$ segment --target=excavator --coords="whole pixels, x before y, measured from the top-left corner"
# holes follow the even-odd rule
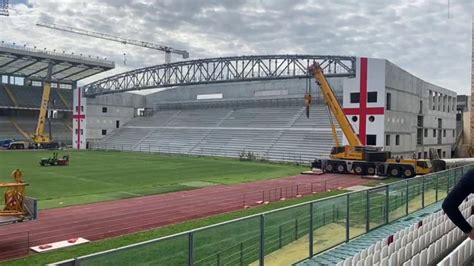
[[[57,148],[58,144],[57,142],[53,142],[51,138],[51,132],[47,136],[45,133],[45,127],[47,119],[47,114],[50,100],[51,92],[51,77],[52,67],[51,62],[48,66],[47,76],[44,81],[42,99],[41,98],[40,108],[37,125],[35,132],[32,136],[32,140],[37,148]],[[51,124],[50,127],[50,131],[51,129]]]
[[[316,61],[308,69],[308,73],[313,75],[317,84],[320,88],[326,105],[337,121],[343,133],[347,140],[348,145],[341,145],[338,138],[336,128],[332,120],[331,113],[329,117],[333,136],[335,144],[330,153],[329,158],[316,158],[311,165],[312,169],[319,169],[325,172],[355,174],[363,176],[384,176],[410,178],[416,175],[429,174],[432,169],[430,161],[421,159],[393,159],[390,152],[384,150],[380,147],[362,145],[359,137],[351,125],[326,78],[322,68]],[[312,102],[312,98],[310,89],[306,92],[305,99],[306,113],[309,118],[309,109]]]

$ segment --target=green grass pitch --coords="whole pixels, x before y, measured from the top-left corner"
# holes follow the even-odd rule
[[[126,152],[94,151],[59,151],[60,156],[70,154],[70,166],[42,167],[38,164],[41,158],[52,156],[53,151],[7,151],[0,153],[0,182],[8,182],[12,180],[10,176],[11,171],[19,167],[24,173],[24,179],[29,185],[27,189],[27,195],[32,197],[39,198],[41,209],[81,204],[146,195],[193,189],[205,186],[220,184],[233,184],[274,178],[298,174],[304,168],[299,166],[280,164],[241,161],[232,159],[180,156]]]

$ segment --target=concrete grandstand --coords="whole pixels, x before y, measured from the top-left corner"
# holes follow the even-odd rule
[[[49,63],[52,63],[52,91],[50,101],[50,107],[51,129],[48,125],[46,130],[51,133],[54,140],[68,145],[72,144],[72,122],[73,90],[76,86],[77,81],[100,72],[113,68],[115,64],[102,59],[96,59],[41,50],[7,44],[3,42],[0,45],[0,123],[2,127],[0,134],[1,139],[31,140],[31,135],[35,130],[43,91],[42,87]]]
[[[87,121],[86,136],[93,148],[236,157],[243,152],[252,152],[262,159],[278,161],[309,162],[317,156],[327,156],[332,143],[328,116],[316,85],[312,84],[315,103],[311,112],[310,119],[306,119],[303,104],[303,95],[313,81],[305,74],[301,63],[292,65],[294,60],[306,59],[307,56],[275,56],[275,65],[264,66],[275,71],[257,75],[254,68],[237,67],[254,64],[245,62],[263,62],[251,57],[223,58],[224,62],[236,62],[234,70],[227,69],[227,79],[217,76],[203,74],[217,71],[218,67],[209,70],[209,62],[215,63],[216,59],[183,62],[126,72],[85,86],[85,95],[95,98],[85,98]],[[346,65],[326,68],[331,85],[342,102],[348,118],[359,133],[364,144],[380,146],[398,156],[428,158],[433,149],[443,158],[452,157],[459,134],[456,130],[456,93],[424,81],[386,60],[353,57]],[[169,89],[147,95],[122,93],[134,89],[153,87]],[[188,72],[199,63],[208,67],[187,75],[191,78],[179,76],[177,69],[188,67]],[[141,117],[140,110],[151,110],[153,116]],[[172,74],[149,78],[159,71]],[[277,71],[279,66],[286,64],[285,71]],[[368,62],[362,67],[361,60]]]

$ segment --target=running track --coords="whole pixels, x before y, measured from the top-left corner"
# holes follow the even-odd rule
[[[242,209],[244,205],[254,206],[262,202],[279,200],[283,198],[290,198],[311,193],[363,184],[368,181],[357,176],[330,174],[326,174],[318,176],[302,175],[235,185],[221,185],[186,191],[151,196],[147,196],[69,207],[40,211],[39,220],[0,226],[0,260],[24,256],[30,254],[28,247],[64,240],[76,237],[83,237],[92,241],[159,227],[195,219]]]

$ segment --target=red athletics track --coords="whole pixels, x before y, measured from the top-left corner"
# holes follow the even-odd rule
[[[235,185],[217,185],[194,190],[147,196],[69,207],[40,211],[38,220],[22,223],[0,226],[0,260],[28,255],[28,247],[64,240],[76,237],[81,237],[91,240],[97,240],[154,228],[195,219],[242,209],[244,205],[255,206],[257,201],[275,201],[281,198],[289,198],[332,189],[341,188],[364,184],[368,181],[357,176],[330,174],[325,174],[320,176],[310,175],[295,176]]]

